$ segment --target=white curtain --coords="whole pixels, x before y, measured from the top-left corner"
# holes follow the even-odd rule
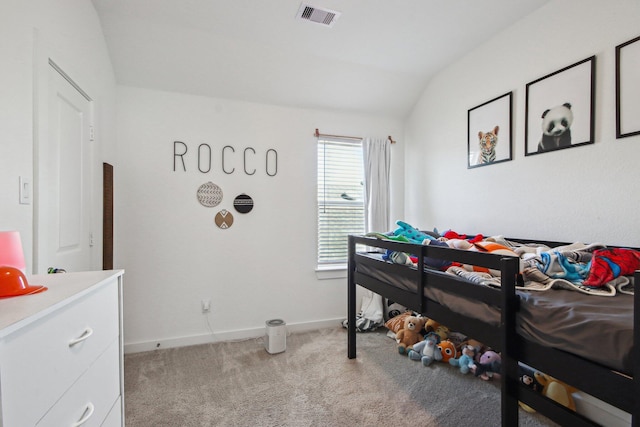
[[[364,138],[363,143],[364,185],[365,227],[366,232],[374,231],[383,233],[388,231],[390,212],[390,186],[389,182],[390,170],[390,143],[388,139]],[[384,305],[382,297],[364,288],[361,306],[361,311],[356,320],[356,328],[363,331],[376,329],[384,323]]]
[[[389,139],[376,139],[367,137],[363,140],[364,184],[365,228],[366,232],[374,231],[383,233],[388,231],[390,212],[390,186],[389,182],[390,172],[390,161],[391,153]]]

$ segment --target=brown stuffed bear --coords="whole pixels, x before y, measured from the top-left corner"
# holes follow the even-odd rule
[[[401,355],[407,353],[411,349],[413,345],[423,340],[424,338],[420,332],[425,324],[426,319],[414,316],[407,316],[404,321],[404,326],[396,334],[396,339],[398,343],[398,351]]]

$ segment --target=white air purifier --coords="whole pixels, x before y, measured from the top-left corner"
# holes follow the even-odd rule
[[[265,322],[266,323],[265,348],[269,354],[274,354],[284,352],[286,349],[286,323],[281,319],[273,319]]]

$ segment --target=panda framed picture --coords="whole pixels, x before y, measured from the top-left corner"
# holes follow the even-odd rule
[[[512,160],[512,111],[513,93],[509,92],[468,110],[468,169],[489,165]]]
[[[595,55],[585,59],[526,84],[525,141],[525,156],[538,154],[590,144],[594,143],[595,81]]]

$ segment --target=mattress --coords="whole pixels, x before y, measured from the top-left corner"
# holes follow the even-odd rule
[[[517,291],[521,301],[517,319],[517,332],[525,338],[536,343],[568,352],[624,373],[632,372],[631,357],[633,338],[633,296],[624,294],[608,297],[593,296],[570,290],[552,289],[545,291]],[[500,310],[494,306],[458,295],[425,286],[424,293],[426,297],[455,312],[497,326],[500,321]],[[359,273],[375,278],[397,288],[413,291],[417,291],[417,284],[408,278],[394,275],[364,264],[357,263],[356,268]],[[365,254],[370,257],[380,259],[377,254]],[[480,286],[471,283],[470,286]]]

